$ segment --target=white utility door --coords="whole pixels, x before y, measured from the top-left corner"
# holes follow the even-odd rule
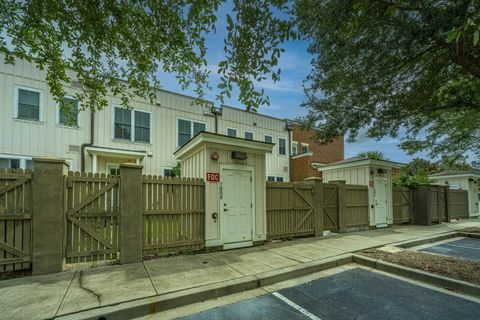
[[[222,169],[222,199],[221,203],[223,232],[223,237],[224,243],[230,243],[252,241],[252,213],[253,209],[252,192],[252,173],[249,171]]]
[[[387,178],[383,177],[374,177],[374,189],[375,219],[375,223],[377,227],[387,226],[387,210],[388,212],[387,203]]]

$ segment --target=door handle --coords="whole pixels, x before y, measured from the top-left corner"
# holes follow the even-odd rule
[[[228,209],[224,208],[224,211],[228,211]]]

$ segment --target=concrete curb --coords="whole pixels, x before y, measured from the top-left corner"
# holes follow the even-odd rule
[[[433,274],[423,271],[414,269],[372,258],[362,256],[354,254],[353,257],[353,262],[361,265],[375,269],[407,278],[427,283],[438,287],[442,287],[447,289],[456,291],[473,296],[480,297],[480,286],[468,283],[468,282],[457,280],[442,276]]]
[[[474,238],[480,238],[480,233],[476,233],[462,232],[458,232],[458,236]]]
[[[413,240],[410,240],[403,242],[393,244],[394,247],[404,248],[408,248],[425,244],[431,243],[448,239],[453,238],[459,235],[459,233],[455,231],[456,232],[450,232],[438,235],[431,236]]]
[[[306,275],[343,265],[353,262],[352,254],[342,254],[342,255],[294,266],[266,272],[253,276],[247,276],[240,278],[207,285],[199,287],[135,300],[78,312],[70,314],[58,315],[55,319],[71,320],[82,319],[86,319],[97,320],[102,318],[110,320],[135,318],[154,314],[158,312],[231,294],[254,289]]]

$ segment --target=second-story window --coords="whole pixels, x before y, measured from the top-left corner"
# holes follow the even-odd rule
[[[198,122],[182,119],[178,119],[177,129],[178,137],[177,146],[181,146],[188,142],[191,138],[200,132],[205,131],[206,131],[206,124],[204,123]]]
[[[292,153],[293,155],[297,155],[298,153],[298,144],[296,143],[292,143]]]
[[[59,104],[58,113],[59,111],[58,118],[58,123],[62,125],[76,127],[78,126],[78,101],[74,99],[70,98],[65,98],[63,103]],[[68,109],[68,113],[64,112],[63,109],[63,104],[64,106],[65,104]]]
[[[227,135],[231,137],[237,137],[237,130],[233,128],[227,128]]]
[[[269,135],[266,135],[264,136],[265,142],[269,143],[273,143],[273,137]]]
[[[305,144],[303,144],[301,145],[302,151],[301,149],[302,153],[306,153],[309,152],[309,145]]]
[[[122,139],[131,140],[131,127],[132,121],[131,114],[131,110],[119,108],[115,108],[115,131],[114,138],[117,139]]]
[[[283,138],[279,138],[279,146],[278,144],[279,149],[277,150],[279,150],[279,154],[281,155],[285,155],[286,153],[286,140]]]
[[[253,136],[253,132],[245,131],[245,136],[244,136],[246,140],[253,140],[254,134]]]
[[[136,111],[134,111],[135,115],[135,129],[134,140],[136,141],[149,143],[150,141],[150,114],[146,112]]]
[[[17,102],[16,109],[16,118],[19,119],[38,121],[40,121],[41,117],[40,115],[41,111],[41,91],[35,90],[31,90],[21,87],[23,88],[17,88],[16,97]]]
[[[117,139],[129,140],[137,142],[150,143],[151,141],[151,114],[148,112],[136,110],[130,110],[117,107],[115,108],[114,131],[114,138]]]

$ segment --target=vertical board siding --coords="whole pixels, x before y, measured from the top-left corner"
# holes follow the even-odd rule
[[[66,200],[67,204],[66,221],[66,263],[74,263],[118,259],[119,248],[119,177],[110,175],[74,172],[69,172],[66,178]]]
[[[337,231],[339,226],[338,221],[338,185],[334,184],[324,184],[323,189],[323,201],[324,219],[324,230]]]
[[[8,271],[12,271],[30,268],[31,256],[31,239],[32,200],[32,174],[30,170],[14,169],[0,169],[0,272]]]
[[[400,224],[412,222],[413,216],[413,194],[412,190],[406,187],[393,187],[393,224]]]
[[[284,239],[314,235],[313,188],[313,184],[299,183],[266,182],[266,189],[267,233],[267,240]]]
[[[142,204],[144,231],[143,240],[143,255],[148,256],[171,252],[186,250],[202,249],[205,245],[204,225],[205,221],[205,184],[202,179],[188,178],[178,178],[144,175],[142,181]]]
[[[346,191],[346,209],[347,213],[346,226],[347,228],[360,227],[368,227],[369,223],[369,209],[368,188],[367,186],[357,185],[346,185],[345,189]]]
[[[448,209],[447,207],[448,215],[449,219],[469,218],[468,190],[459,190],[447,189],[447,203]]]

